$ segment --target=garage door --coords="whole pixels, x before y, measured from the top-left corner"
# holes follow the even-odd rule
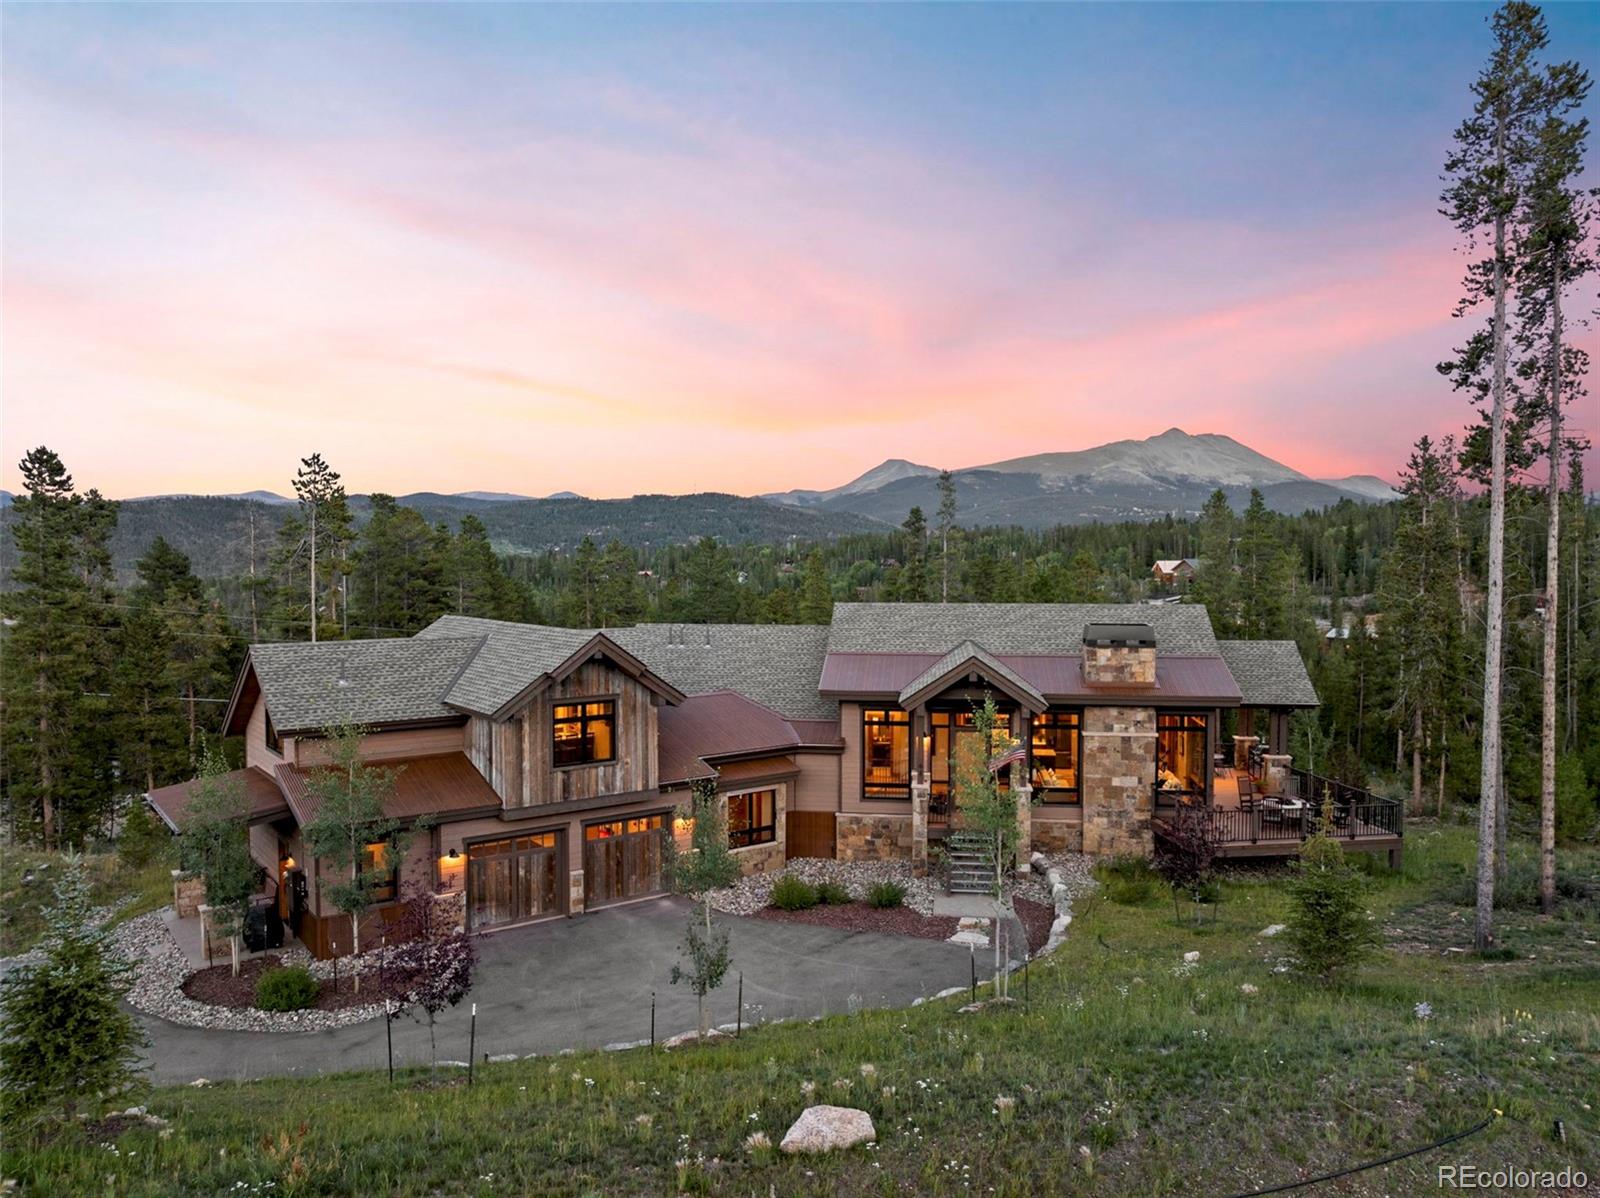
[[[592,908],[610,903],[661,893],[666,889],[664,874],[664,841],[668,833],[665,814],[585,825],[584,866],[586,908]]]
[[[468,846],[467,899],[470,926],[479,930],[560,913],[559,864],[559,833],[551,832],[478,843]]]

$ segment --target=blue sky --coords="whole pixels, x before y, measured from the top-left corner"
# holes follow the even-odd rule
[[[1431,369],[1463,330],[1449,315],[1462,262],[1437,207],[1440,163],[1489,43],[1488,5],[1260,5],[1016,6],[29,6],[4,7],[6,480],[25,447],[49,442],[84,480],[113,493],[278,486],[296,457],[319,448],[361,489],[759,490],[838,483],[890,455],[956,467],[1180,427],[1227,433],[1312,474],[1393,473],[1415,436],[1458,428],[1465,408]],[[1590,60],[1600,40],[1600,5],[1549,6],[1553,54]]]

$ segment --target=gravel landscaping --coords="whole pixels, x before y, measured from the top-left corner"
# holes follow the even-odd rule
[[[237,1009],[253,1009],[256,1004],[256,988],[261,977],[268,972],[290,963],[275,953],[242,961],[238,976],[233,974],[230,965],[222,964],[197,971],[189,976],[181,989],[190,998],[207,1005]],[[336,982],[331,977],[321,978],[317,999],[308,1010],[317,1011],[340,1011],[353,1007],[369,1006],[382,1000],[386,993],[395,994],[403,988],[391,985],[386,992],[380,977],[362,973],[363,985],[358,992],[352,971],[342,970]]]
[[[187,959],[168,931],[160,912],[152,912],[129,921],[115,929],[111,937],[114,948],[134,965],[136,978],[127,1000],[136,1010],[183,1026],[232,1031],[305,1032],[346,1026],[382,1016],[382,1003],[365,1003],[334,1010],[309,1010],[294,1012],[267,1012],[254,1009],[214,1005],[191,998],[183,989],[191,973]],[[282,964],[306,964],[319,978],[331,975],[329,963],[312,961],[302,948],[286,951],[279,959]],[[340,960],[341,976],[348,972],[348,962]],[[375,962],[362,962],[367,968],[375,968]]]
[[[842,886],[855,899],[864,899],[871,886],[882,881],[895,881],[906,888],[905,907],[923,915],[932,915],[934,897],[942,892],[932,877],[914,878],[910,861],[853,862],[819,858],[791,858],[783,871],[743,877],[731,887],[713,892],[711,902],[715,909],[732,915],[752,915],[767,907],[772,887],[780,876],[787,874],[814,886],[826,882]]]

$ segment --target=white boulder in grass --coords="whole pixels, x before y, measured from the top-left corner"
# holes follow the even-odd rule
[[[875,1127],[868,1112],[859,1109],[829,1105],[817,1105],[806,1108],[786,1133],[779,1146],[785,1154],[824,1153],[832,1150],[849,1148],[861,1143],[876,1141]]]

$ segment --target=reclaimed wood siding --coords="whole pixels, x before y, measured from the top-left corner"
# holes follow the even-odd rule
[[[371,733],[361,739],[362,759],[372,762],[461,751],[463,747],[463,728],[459,725],[442,725]],[[295,761],[302,766],[326,764],[330,762],[329,742],[321,738],[301,737],[295,743]]]
[[[657,742],[658,732],[657,710],[652,692],[620,671],[602,662],[587,662],[561,682],[536,696],[518,716],[505,721],[504,727],[515,727],[516,755],[522,766],[523,784],[500,791],[508,807],[535,807],[546,804],[656,788],[658,784]],[[616,700],[615,759],[607,763],[559,768],[552,767],[553,708],[556,704],[608,698]],[[496,754],[496,766],[512,755],[504,750]]]

